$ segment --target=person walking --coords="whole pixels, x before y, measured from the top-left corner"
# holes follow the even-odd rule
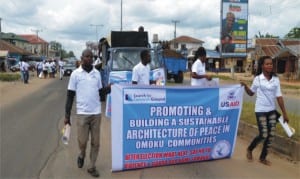
[[[64,75],[64,67],[65,63],[62,59],[61,57],[58,62],[59,70],[59,77],[61,81]]]
[[[37,60],[36,65],[35,69],[36,67],[37,77],[39,77],[43,69],[43,62],[42,61],[38,61]]]
[[[244,86],[246,92],[249,96],[253,96],[256,92],[255,114],[259,131],[259,135],[255,137],[248,147],[246,156],[249,161],[253,161],[252,152],[260,142],[264,141],[262,150],[259,159],[260,163],[267,165],[271,165],[270,161],[266,159],[268,152],[274,138],[277,120],[280,114],[277,113],[275,101],[276,100],[282,112],[284,123],[289,121],[286,111],[283,98],[281,92],[280,81],[276,74],[273,71],[273,64],[271,56],[264,56],[259,59],[258,64],[257,72],[250,89],[245,82],[241,82],[241,85]]]
[[[143,50],[142,52],[141,50],[140,56],[141,60],[138,64],[133,67],[132,74],[132,84],[148,85],[152,84],[156,84],[156,81],[152,80],[150,80],[150,65],[149,65],[151,61],[151,56],[149,50]]]
[[[195,55],[195,60],[192,66],[191,83],[192,86],[205,86],[206,82],[206,80],[212,80],[212,78],[211,76],[206,74],[206,68],[205,64],[206,62],[206,51],[204,47],[199,47],[196,52]]]
[[[23,80],[24,84],[28,84],[29,76],[29,64],[22,59],[21,58],[20,66],[20,70],[23,75]]]
[[[90,175],[94,177],[99,177],[99,173],[95,166],[99,151],[100,141],[100,134],[101,112],[100,94],[110,92],[110,86],[102,88],[101,76],[98,70],[93,67],[93,52],[89,49],[87,49],[82,52],[81,61],[81,66],[72,72],[69,80],[68,87],[67,97],[65,109],[65,118],[64,123],[71,125],[71,121],[70,118],[73,100],[76,94],[76,103],[77,113],[76,117],[77,123],[77,136],[79,148],[80,152],[77,158],[77,162],[78,168],[82,168],[84,164],[84,160],[86,155],[86,150],[88,139],[91,134],[90,160],[90,164],[87,170]]]

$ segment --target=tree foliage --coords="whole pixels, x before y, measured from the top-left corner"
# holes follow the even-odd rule
[[[279,38],[279,36],[276,36],[268,33],[268,32],[264,35],[265,34],[261,34],[260,30],[258,33],[258,34],[255,35],[256,38]]]
[[[289,31],[290,32],[283,37],[287,38],[300,38],[300,27],[295,27],[293,28]]]

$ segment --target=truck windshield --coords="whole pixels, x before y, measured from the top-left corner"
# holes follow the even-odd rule
[[[113,55],[114,55],[112,63],[112,70],[117,71],[132,71],[133,67],[141,61],[140,58],[140,52],[144,49],[117,49]],[[151,57],[151,61],[150,68],[153,69],[160,67],[160,64],[157,55],[154,50],[150,50]]]

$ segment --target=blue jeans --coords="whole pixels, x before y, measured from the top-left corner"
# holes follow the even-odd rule
[[[260,142],[264,141],[263,146],[260,157],[260,160],[265,160],[268,153],[268,150],[272,143],[272,142],[274,139],[276,127],[277,117],[275,109],[274,111],[266,112],[256,112],[256,117],[259,133],[259,135],[255,137],[251,143],[248,148],[248,150],[252,151]]]
[[[23,79],[24,83],[28,83],[29,75],[29,71],[22,71],[23,75]]]

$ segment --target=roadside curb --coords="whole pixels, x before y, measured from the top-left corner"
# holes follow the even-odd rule
[[[271,148],[271,150],[280,155],[282,155],[287,158],[287,159],[292,161],[299,162],[300,160],[300,143],[298,142],[282,136],[276,135],[275,134],[275,138]],[[245,137],[245,139],[250,141],[251,140],[258,134],[258,130],[256,126],[246,123],[245,122],[240,120],[239,124],[238,133],[239,136]]]

